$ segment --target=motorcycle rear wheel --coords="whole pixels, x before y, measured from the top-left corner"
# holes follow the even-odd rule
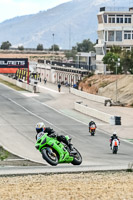
[[[73,159],[74,158],[72,162],[70,162],[74,165],[80,165],[82,162],[82,157],[78,150],[75,148],[74,149],[77,153],[73,155]]]
[[[55,166],[58,164],[58,157],[56,153],[51,150],[52,149],[48,147],[44,149],[43,148],[41,152],[42,154],[43,159],[47,161],[50,165]]]
[[[119,147],[113,147],[113,154],[117,154],[118,148]]]

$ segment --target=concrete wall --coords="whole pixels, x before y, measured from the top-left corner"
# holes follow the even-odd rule
[[[116,120],[116,116],[108,114],[98,110],[88,107],[88,105],[84,105],[83,102],[75,102],[74,105],[74,109],[82,113],[93,117],[108,123],[112,125],[117,125],[121,125],[121,122],[120,122],[117,124]],[[109,98],[104,97],[96,95],[90,94],[87,93],[73,88],[70,88],[70,92],[76,95],[84,98],[87,99],[101,103],[105,103],[105,100],[110,100],[111,102],[111,99]],[[121,121],[121,116],[120,119]]]
[[[101,103],[105,103],[105,100],[112,100],[109,98],[105,97],[96,95],[90,94],[86,92],[81,91],[73,88],[70,88],[70,91],[71,93],[84,98],[97,102]]]
[[[75,102],[74,105],[74,109],[82,113],[93,117],[103,121],[112,124],[110,125],[115,125],[115,116],[105,113],[89,107],[87,105],[83,105],[83,104],[79,102]]]
[[[36,88],[36,92],[39,92],[39,90],[37,86],[35,84],[31,85],[28,84],[24,82],[20,82],[14,79],[7,77],[9,76],[5,76],[1,74],[0,73],[0,77],[1,79],[13,84],[26,90],[32,92],[34,92],[35,86]]]

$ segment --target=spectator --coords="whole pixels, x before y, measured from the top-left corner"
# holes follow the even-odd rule
[[[61,84],[59,82],[58,84],[58,89],[59,93],[61,89]]]
[[[74,83],[73,88],[78,89],[77,86],[77,84],[75,84]]]
[[[47,80],[45,76],[44,80],[44,84],[46,84]]]

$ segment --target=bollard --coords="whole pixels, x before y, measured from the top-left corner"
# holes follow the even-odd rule
[[[36,86],[34,84],[33,88],[33,92],[36,93]]]
[[[115,116],[111,116],[110,119],[110,123],[111,125],[115,125]]]
[[[115,125],[121,125],[121,117],[119,116],[115,116]]]

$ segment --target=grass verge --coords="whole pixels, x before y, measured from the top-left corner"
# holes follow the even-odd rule
[[[0,79],[0,83],[2,83],[18,91],[28,91],[24,89],[15,85],[4,80]]]
[[[43,166],[47,164],[43,163],[45,164],[38,163],[25,159],[22,158],[7,151],[1,146],[0,147],[0,167],[3,166],[1,167],[10,166]]]
[[[133,143],[133,139],[128,139],[128,141]]]

